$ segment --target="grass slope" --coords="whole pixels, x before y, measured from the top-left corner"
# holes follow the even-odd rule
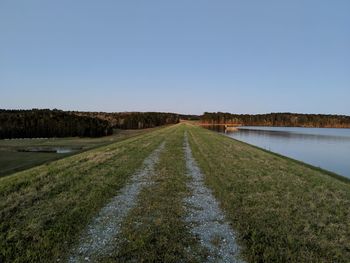
[[[159,144],[169,132],[169,127],[152,132],[57,161],[30,169],[10,176],[0,178],[0,262],[51,262],[63,257],[68,253],[81,232],[91,219],[108,200],[113,197],[131,175],[141,166],[143,161]]]
[[[137,130],[118,130],[114,135],[96,138],[82,138],[78,137],[60,138],[20,139],[0,140],[0,177],[24,170],[45,163],[81,153],[81,152],[113,143],[132,137],[136,135],[146,133],[154,129],[159,129],[154,127],[153,129]],[[46,148],[55,147],[64,147],[78,149],[71,153],[59,154],[53,153],[31,152],[20,152],[19,149],[24,149],[31,147],[42,147]]]
[[[193,153],[206,177],[206,183],[213,191],[239,235],[242,244],[244,248],[243,255],[248,262],[348,262],[350,255],[350,186],[348,182],[339,180],[322,171],[264,151],[199,127],[188,126]]]

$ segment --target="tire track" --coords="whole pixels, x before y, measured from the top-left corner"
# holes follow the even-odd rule
[[[151,153],[144,161],[142,168],[132,176],[130,182],[121,189],[119,194],[113,198],[106,206],[102,208],[97,216],[93,220],[81,237],[78,246],[73,251],[67,262],[75,263],[76,262],[92,262],[101,257],[107,255],[113,251],[115,242],[121,229],[121,225],[128,212],[136,205],[138,196],[142,188],[152,183],[150,180],[151,176],[154,172],[155,166],[159,161],[159,157],[165,146],[165,141],[160,146]]]
[[[192,155],[192,152],[188,140],[187,133],[185,133],[184,144],[185,155],[187,171],[191,179],[188,185],[189,189],[192,191],[192,195],[184,199],[188,213],[185,220],[190,225],[192,234],[198,237],[202,245],[208,250],[209,254],[206,262],[243,262],[238,258],[239,252],[239,248],[236,242],[235,234],[230,226],[225,219],[225,217],[210,189],[205,186],[202,173]]]

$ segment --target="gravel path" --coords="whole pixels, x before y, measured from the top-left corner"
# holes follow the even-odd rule
[[[128,212],[136,205],[138,195],[144,186],[151,184],[150,179],[151,176],[154,172],[154,168],[159,159],[160,154],[166,145],[164,141],[149,157],[145,159],[142,168],[132,176],[130,182],[121,189],[118,195],[113,198],[106,206],[102,208],[98,215],[94,218],[81,238],[78,247],[73,252],[68,261],[69,262],[94,262],[97,257],[107,255],[115,249],[113,240],[117,240],[123,219],[127,216]]]
[[[192,196],[186,198],[185,200],[186,208],[188,212],[185,220],[191,227],[192,233],[198,237],[202,245],[208,250],[209,254],[207,262],[244,262],[238,259],[239,248],[235,240],[235,235],[229,224],[226,221],[223,212],[220,210],[219,205],[212,193],[211,190],[206,187],[203,180],[203,175],[192,155],[192,152],[188,140],[187,133],[185,133],[185,137],[184,146],[186,163],[188,174],[191,179],[188,185],[189,188],[192,192]]]

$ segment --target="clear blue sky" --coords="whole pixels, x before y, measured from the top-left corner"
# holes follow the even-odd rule
[[[165,111],[185,113],[201,113],[205,111],[225,111],[237,113],[293,112],[350,114],[350,0],[344,0],[239,0],[177,0],[141,1],[95,0],[41,0],[0,0],[0,108],[57,108],[67,110],[114,111]]]

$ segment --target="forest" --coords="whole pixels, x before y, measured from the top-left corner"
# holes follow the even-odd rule
[[[179,115],[172,113],[146,112],[130,112],[116,113],[94,112],[87,112],[69,111],[42,109],[33,109],[31,110],[0,110],[0,138],[20,138],[51,137],[96,137],[109,135],[113,133],[113,129],[139,129],[150,128],[163,125],[179,123]]]
[[[78,116],[60,110],[38,109],[34,109],[30,110],[0,110],[0,139],[11,138],[36,138],[41,137],[45,138],[52,137],[73,137],[77,136],[82,137],[98,137],[112,134],[113,131],[108,122],[106,121],[86,116]]]
[[[86,116],[108,121],[111,127],[117,129],[137,129],[150,128],[158,126],[170,124],[174,124],[179,122],[179,115],[174,113],[150,112],[125,112],[117,113],[95,112],[82,112],[74,111],[70,113],[80,116]]]
[[[201,124],[230,124],[234,125],[257,126],[274,126],[297,127],[307,127],[330,128],[350,128],[350,116],[340,115],[311,114],[287,113],[280,113],[258,114],[253,115],[249,114],[235,114],[219,112],[212,112],[214,113],[205,112],[201,117]]]
[[[200,115],[186,114],[180,114],[179,116],[181,120],[186,120],[195,121],[200,120],[201,116]]]

